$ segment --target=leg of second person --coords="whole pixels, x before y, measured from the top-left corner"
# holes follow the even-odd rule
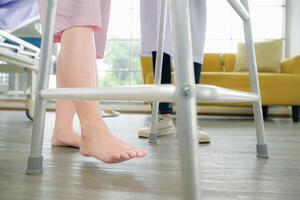
[[[197,133],[198,141],[198,142],[203,144],[210,143],[210,138],[209,134],[201,129],[201,127],[199,127],[198,130],[198,135]],[[195,83],[198,84],[200,83],[202,67],[202,64],[195,62],[194,63]]]
[[[164,53],[163,58],[162,75],[161,84],[171,84],[172,78],[172,73],[171,58],[169,54]],[[173,113],[172,104],[170,103],[160,103],[159,106],[159,113],[162,115],[169,115]],[[201,75],[201,71],[202,65],[199,63],[194,62],[194,69],[195,83],[198,84],[199,84]],[[152,54],[153,71],[154,73],[152,74],[155,74],[156,66],[155,67],[156,61],[156,56],[157,52],[155,50]]]
[[[158,123],[157,136],[160,136],[174,134],[176,130],[175,129],[172,116],[171,115],[173,111],[171,103],[159,103],[159,118],[160,118]],[[169,55],[165,53],[164,52],[163,58],[162,71],[162,75],[161,84],[170,84],[171,82],[171,60]],[[149,138],[150,134],[150,126],[146,126],[148,127],[142,128],[138,131],[138,136],[141,138]],[[152,52],[153,74],[154,75],[155,73],[156,51]]]
[[[164,134],[161,135],[164,135],[171,134],[173,130],[174,133],[175,131],[174,126],[171,114],[172,114],[172,104],[170,103],[164,103],[159,105],[160,118],[161,118],[158,129],[164,131]],[[168,54],[164,54],[163,61],[162,80],[161,84],[170,84],[171,82],[171,75],[172,77],[171,68],[171,58]],[[194,63],[194,69],[195,83],[198,84],[200,83],[202,64],[195,62]],[[198,135],[197,133],[199,143],[209,143],[210,139],[209,135],[200,128],[198,128]],[[153,57],[153,67],[154,67],[153,71],[155,72],[156,55],[156,51],[152,53]]]

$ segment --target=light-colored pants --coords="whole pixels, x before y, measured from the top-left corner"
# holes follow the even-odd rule
[[[55,29],[55,35],[54,42],[60,42],[62,33],[65,30],[75,27],[83,26],[92,28],[95,32],[95,44],[96,48],[97,58],[103,58],[104,54],[107,35],[108,24],[109,20],[111,0],[108,0],[58,0],[58,4],[57,11]],[[43,23],[45,16],[45,8],[46,0],[39,0],[39,4],[41,17]]]
[[[140,0],[140,7],[141,27],[142,49],[142,54],[148,54],[153,51],[157,51],[157,37],[159,30],[160,14],[161,4],[161,0]],[[190,8],[190,16],[191,24],[192,40],[193,48],[194,62],[203,63],[203,55],[205,39],[206,29],[206,0],[189,0]],[[170,23],[168,19],[167,23],[166,32],[165,45],[164,52],[172,56],[172,34],[170,28]]]

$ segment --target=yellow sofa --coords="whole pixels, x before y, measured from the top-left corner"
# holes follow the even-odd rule
[[[281,63],[281,73],[259,73],[260,88],[261,90],[264,117],[267,118],[268,112],[268,106],[292,106],[293,120],[295,122],[299,122],[300,94],[300,55],[286,60]],[[202,69],[201,83],[215,85],[223,87],[245,91],[250,91],[250,82],[248,74],[245,72],[233,72],[237,55],[228,53],[224,54],[209,53],[204,55],[204,61]],[[142,57],[141,60],[144,84],[153,84],[153,80],[152,61],[151,57]],[[223,104],[226,105],[247,105],[245,104]]]

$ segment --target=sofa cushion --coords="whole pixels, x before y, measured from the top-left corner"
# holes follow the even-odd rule
[[[224,53],[223,56],[223,60],[225,72],[232,72],[234,69],[236,61],[236,54],[228,53]]]
[[[204,55],[204,59],[202,69],[203,72],[223,72],[223,65],[221,55],[217,53],[207,53],[205,54]]]
[[[281,40],[270,40],[272,41],[268,41],[255,43],[255,48],[257,61],[258,69],[259,72],[275,72],[280,73],[281,71],[281,67],[280,67],[282,56],[282,44]],[[234,71],[238,72],[243,71],[248,71],[247,56],[246,48],[244,43],[239,43],[238,46],[238,51],[236,61],[236,65],[234,69]]]

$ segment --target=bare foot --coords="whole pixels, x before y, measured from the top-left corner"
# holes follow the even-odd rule
[[[53,146],[59,146],[70,147],[79,148],[80,142],[80,135],[73,130],[65,129],[55,129],[53,133],[51,142]]]
[[[130,146],[125,143],[119,139],[112,135],[106,126],[107,125],[97,125],[97,127],[93,126],[82,128],[82,136],[80,146],[80,153],[84,156],[93,157],[103,162],[108,163],[119,163],[130,159],[137,158],[141,158],[147,155],[147,151],[145,150]]]

